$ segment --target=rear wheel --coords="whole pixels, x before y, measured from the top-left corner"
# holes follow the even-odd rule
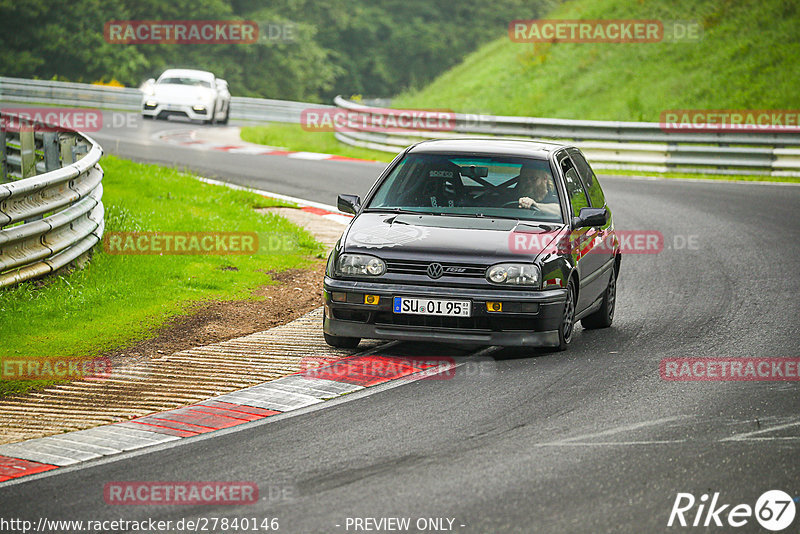
[[[575,320],[576,290],[573,280],[570,278],[567,288],[567,292],[562,319],[558,329],[559,340],[558,351],[562,351],[566,350],[573,336]]]
[[[613,321],[616,298],[616,283],[617,279],[616,266],[613,267],[609,283],[603,297],[601,307],[595,312],[583,318],[581,322],[584,329],[597,329],[610,327]]]
[[[355,348],[360,344],[360,338],[354,337],[333,336],[323,332],[325,342],[330,346],[337,348],[346,348],[350,349]]]

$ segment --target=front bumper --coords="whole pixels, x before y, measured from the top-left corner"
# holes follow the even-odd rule
[[[474,344],[508,346],[550,347],[559,345],[558,328],[562,317],[566,293],[565,289],[543,291],[509,290],[497,288],[481,289],[392,284],[334,279],[326,276],[324,283],[325,310],[322,331],[334,336],[415,341],[432,341],[456,344]],[[468,318],[396,314],[392,310],[393,296],[467,300],[472,301],[472,316]],[[486,302],[503,302],[503,312],[490,312],[487,308]],[[364,295],[376,295],[380,297],[378,305],[364,304]],[[333,301],[333,292],[347,294],[346,302]]]

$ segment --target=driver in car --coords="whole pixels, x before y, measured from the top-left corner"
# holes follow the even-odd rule
[[[558,216],[561,214],[561,210],[552,177],[546,170],[535,167],[531,165],[523,165],[521,169],[516,188],[516,191],[520,196],[518,200],[518,207],[525,209],[534,209],[544,213]]]

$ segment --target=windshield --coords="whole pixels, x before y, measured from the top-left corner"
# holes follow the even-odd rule
[[[423,154],[411,154],[404,158],[382,184],[367,207],[368,210],[400,210],[443,215],[499,217],[552,222],[563,222],[558,193],[549,164],[546,160],[506,157]]]
[[[161,85],[167,84],[176,85],[184,85],[202,87],[211,88],[211,83],[208,81],[195,78],[187,77],[169,77],[160,79],[157,83]]]

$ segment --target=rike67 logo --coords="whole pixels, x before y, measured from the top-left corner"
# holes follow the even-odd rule
[[[678,493],[672,507],[667,526],[696,527],[724,526],[738,528],[752,523],[753,518],[765,529],[772,531],[782,531],[791,525],[795,517],[796,509],[795,501],[789,494],[780,490],[770,490],[762,494],[756,501],[754,506],[744,503],[734,505],[721,502],[719,492],[715,492],[709,499],[709,494],[703,494],[698,500],[692,493]]]

